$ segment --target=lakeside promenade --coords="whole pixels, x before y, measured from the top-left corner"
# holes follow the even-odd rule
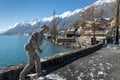
[[[108,46],[104,47],[101,49],[89,55],[78,59],[62,67],[57,69],[54,71],[53,71],[46,75],[45,76],[46,79],[44,80],[120,80],[120,75],[119,77],[120,73],[120,49],[119,45],[118,47],[111,45],[106,45]],[[40,79],[35,79],[38,80]]]
[[[53,58],[48,59],[41,63],[43,64],[43,69],[46,70],[45,74],[43,76],[45,79],[34,78],[34,80],[120,80],[120,61],[120,45],[118,46],[114,45],[110,45],[104,46],[101,44],[97,44],[96,46],[92,46],[92,47],[81,50],[76,52],[72,52],[63,57],[62,55],[57,57],[57,59],[55,55]],[[12,66],[1,70],[0,80],[18,80],[18,77],[21,70],[23,69],[24,65],[25,64],[19,64],[21,65]],[[84,54],[85,52],[86,56],[79,57],[77,58],[73,57],[74,56],[80,55],[81,53]],[[34,70],[30,72],[33,73],[34,73]],[[26,79],[29,80],[31,79]],[[73,58],[72,60],[72,56]],[[40,78],[42,78],[41,76]],[[31,80],[33,80],[32,78]],[[73,55],[74,54],[76,55]],[[66,59],[67,58],[69,59]]]

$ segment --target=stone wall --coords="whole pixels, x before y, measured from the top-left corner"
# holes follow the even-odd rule
[[[46,69],[50,67],[52,67],[56,65],[58,65],[65,62],[66,61],[74,60],[81,57],[88,55],[100,49],[100,47],[101,49],[104,43],[104,41],[100,41],[98,44],[94,45],[91,46],[83,49],[79,49],[63,53],[57,54],[53,56],[44,58],[41,62],[43,63],[41,63],[42,65],[42,69]],[[19,74],[26,64],[27,63],[23,63],[18,65],[12,66],[11,66],[4,68],[0,69],[0,80],[18,80]]]

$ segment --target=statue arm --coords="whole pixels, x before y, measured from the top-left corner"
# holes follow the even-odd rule
[[[38,47],[37,50],[40,54],[41,53],[43,52],[41,48]]]

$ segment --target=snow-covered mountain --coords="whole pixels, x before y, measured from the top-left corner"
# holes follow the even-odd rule
[[[58,31],[60,29],[65,29],[71,26],[76,22],[80,22],[81,23],[87,20],[91,20],[92,16],[94,17],[96,16],[93,16],[93,11],[94,12],[97,12],[98,15],[99,13],[99,17],[112,18],[114,14],[115,6],[115,0],[97,0],[97,1],[90,5],[84,8],[74,10],[73,12],[71,11],[64,12],[64,13],[60,15],[56,15],[56,22]],[[40,27],[43,25],[48,25],[46,26],[51,27],[52,25],[52,16],[50,17],[46,17],[41,20],[33,20],[22,22],[24,23],[19,23],[14,26],[4,33],[6,35],[20,34],[21,35],[25,34],[29,34],[35,31],[39,31]],[[97,13],[94,13],[95,15]],[[94,10],[93,8],[94,6]]]

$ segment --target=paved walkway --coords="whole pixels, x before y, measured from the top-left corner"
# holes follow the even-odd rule
[[[98,51],[94,52],[94,53],[82,58],[80,58],[68,64],[63,67],[56,70],[50,73],[45,76],[46,79],[44,80],[120,80],[120,47],[116,48],[116,46],[110,46],[112,45],[105,47]]]

